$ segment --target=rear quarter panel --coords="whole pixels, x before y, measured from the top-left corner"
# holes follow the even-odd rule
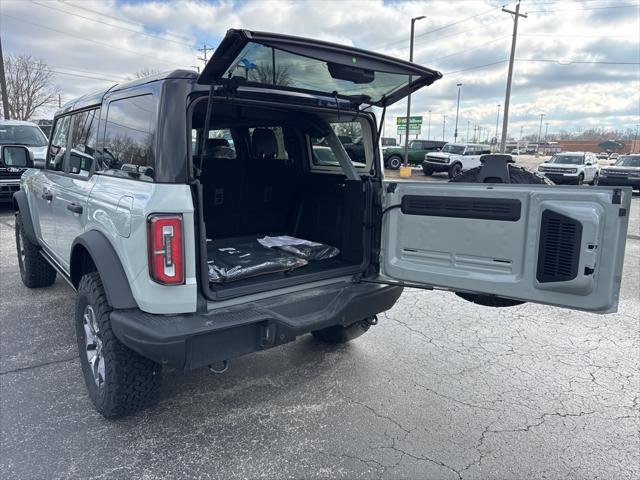
[[[130,285],[133,296],[141,310],[150,313],[163,314],[196,312],[197,293],[194,212],[190,188],[185,184],[157,184],[102,175],[99,175],[88,202],[88,214],[86,230],[98,230],[108,238],[119,257]],[[147,217],[153,213],[180,213],[183,217],[184,250],[185,258],[185,284],[177,286],[164,286],[152,281],[148,272],[147,231]]]

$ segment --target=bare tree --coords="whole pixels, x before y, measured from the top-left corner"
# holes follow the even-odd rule
[[[44,107],[56,105],[60,89],[53,83],[54,73],[42,59],[28,55],[9,55],[5,62],[5,70],[7,86],[9,114],[11,119],[28,120],[33,117],[38,110]]]
[[[279,86],[290,86],[292,82],[288,67],[284,66],[276,66],[274,76],[274,70],[272,64],[265,63],[261,63],[255,67],[255,73],[259,83],[271,84]]]
[[[133,78],[137,79],[147,77],[153,75],[155,75],[161,72],[160,69],[147,67],[146,66],[141,69],[135,72],[134,71],[134,76]]]

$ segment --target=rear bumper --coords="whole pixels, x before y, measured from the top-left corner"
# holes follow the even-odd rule
[[[333,325],[346,326],[389,309],[393,306],[402,292],[402,287],[371,284],[341,283],[208,312],[178,315],[156,315],[143,312],[137,309],[115,310],[110,315],[112,328],[119,340],[136,352],[159,363],[181,369],[189,370],[253,352],[270,348],[292,341],[298,336]]]
[[[640,178],[636,177],[635,178],[621,177],[610,177],[600,175],[598,185],[609,186],[630,186],[636,189],[640,189]]]

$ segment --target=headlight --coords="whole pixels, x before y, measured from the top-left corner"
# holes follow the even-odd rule
[[[630,176],[636,177],[640,177],[640,171],[636,171],[638,172],[632,172],[631,171]]]
[[[568,169],[568,173],[577,173],[578,169],[577,171],[577,168],[571,168],[573,169]]]

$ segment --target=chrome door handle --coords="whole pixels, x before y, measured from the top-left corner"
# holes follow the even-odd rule
[[[70,211],[76,214],[81,214],[83,211],[83,207],[74,203],[70,203],[72,204],[68,204],[66,208]]]

